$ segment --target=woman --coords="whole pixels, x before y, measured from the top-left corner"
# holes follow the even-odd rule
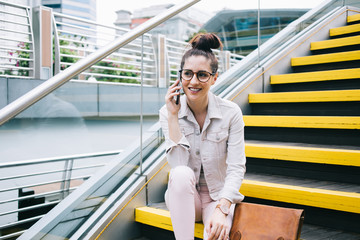
[[[234,204],[242,201],[244,197],[239,191],[245,172],[244,133],[244,125],[240,108],[234,103],[217,97],[209,91],[211,86],[216,82],[218,75],[218,61],[211,49],[222,47],[220,39],[214,34],[199,34],[190,41],[192,48],[185,53],[181,61],[180,79],[170,86],[165,97],[166,104],[160,111],[160,121],[165,136],[166,144],[167,159],[171,167],[168,188],[165,195],[165,200],[170,213],[176,239],[181,240],[194,239],[194,223],[202,220],[204,224],[204,239],[228,239],[234,208]],[[185,94],[181,96],[179,104],[175,103],[181,87]],[[182,86],[177,86],[181,80]]]

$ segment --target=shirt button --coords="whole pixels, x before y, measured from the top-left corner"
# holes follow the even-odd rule
[[[200,133],[199,131],[196,131],[196,134],[197,136],[201,134]]]
[[[197,172],[199,170],[196,168],[194,168],[194,172]]]
[[[220,140],[220,137],[218,136],[217,135],[216,140]]]
[[[197,154],[195,155],[198,155],[200,154],[200,151],[198,150],[197,149],[195,153]]]

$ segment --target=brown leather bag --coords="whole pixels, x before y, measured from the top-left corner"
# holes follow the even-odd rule
[[[300,209],[284,208],[243,202],[236,205],[234,214],[233,223],[230,233],[230,240],[295,240],[299,239],[304,218],[304,210]]]

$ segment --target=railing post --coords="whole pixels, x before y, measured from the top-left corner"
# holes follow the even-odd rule
[[[142,176],[143,172],[143,77],[144,71],[143,67],[144,51],[144,35],[145,34],[141,35],[141,82],[140,101],[140,164],[140,173]]]
[[[260,0],[258,0],[258,4],[257,19],[257,38],[258,44],[257,48],[258,54],[258,67],[260,67],[261,55],[260,49],[261,41],[261,30],[260,26],[261,28],[260,22],[261,20],[260,13],[261,15],[260,10],[261,10],[260,5]]]
[[[63,175],[61,184],[60,188],[61,188],[62,195],[62,199],[64,199],[69,193],[70,185],[71,181],[72,171],[74,160],[75,159],[67,159],[65,162]]]
[[[46,80],[52,77],[52,51],[53,53],[52,44],[52,10],[53,9],[41,6],[33,8],[33,24],[35,51],[35,78],[42,79]]]
[[[227,71],[231,66],[231,56],[230,51],[226,51],[228,50],[224,51],[224,56],[223,54],[224,58],[224,71]]]
[[[71,181],[72,175],[72,170],[74,162],[74,159],[70,159],[69,161],[69,165],[67,171],[67,176],[65,184],[65,197],[69,195]]]
[[[169,86],[168,69],[166,62],[167,64],[167,58],[166,43],[166,39],[164,35],[158,35],[158,66],[157,70],[158,82],[158,87],[160,87],[165,88]]]
[[[60,188],[61,192],[61,199],[64,199],[65,197],[65,184],[67,175],[68,163],[69,165],[69,160],[66,160],[64,163],[64,168],[63,173],[62,180]]]

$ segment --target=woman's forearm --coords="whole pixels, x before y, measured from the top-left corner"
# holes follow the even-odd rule
[[[170,138],[173,142],[177,143],[179,142],[182,136],[180,129],[177,113],[176,115],[173,115],[169,114],[168,119],[169,139]]]

